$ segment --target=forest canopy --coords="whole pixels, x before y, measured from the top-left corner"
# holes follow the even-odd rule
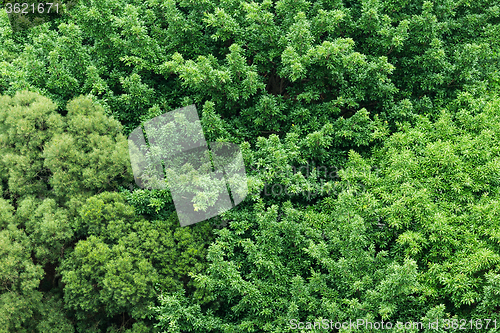
[[[500,5],[495,1],[321,0],[196,1],[182,0],[77,0],[61,4],[58,15],[10,15],[4,2],[0,15],[0,332],[118,333],[167,332],[297,332],[299,321],[304,332],[374,332],[374,328],[307,328],[305,323],[357,321],[394,323],[393,332],[498,332],[500,323],[500,181]],[[181,228],[169,189],[141,189],[133,180],[127,135],[154,117],[195,103],[206,141],[238,144],[245,164],[249,194],[241,204],[217,217]],[[424,328],[397,328],[396,323],[421,322]],[[430,327],[438,319],[439,328]]]

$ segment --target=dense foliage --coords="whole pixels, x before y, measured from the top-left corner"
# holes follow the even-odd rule
[[[0,332],[294,332],[293,322],[346,321],[353,320],[430,323],[440,319],[440,329],[391,329],[400,332],[460,332],[477,330],[476,320],[500,320],[500,173],[500,6],[497,1],[307,0],[220,1],[216,0],[95,0],[66,3],[60,14],[33,21],[0,13]],[[181,229],[169,190],[150,190],[134,187],[126,137],[141,123],[169,111],[196,103],[207,141],[231,142],[240,145],[246,165],[249,194],[244,202],[220,216]],[[442,327],[444,319],[466,319],[468,330]],[[498,332],[491,322],[486,332]]]

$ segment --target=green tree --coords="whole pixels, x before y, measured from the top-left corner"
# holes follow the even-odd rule
[[[0,190],[5,201],[1,232],[8,247],[2,254],[11,275],[27,281],[27,288],[1,292],[24,305],[17,311],[5,305],[1,319],[10,330],[42,331],[53,323],[61,323],[61,330],[142,332],[155,329],[176,332],[291,331],[290,320],[352,319],[430,322],[440,318],[497,318],[498,296],[497,198],[498,190],[498,101],[500,49],[499,9],[497,1],[410,1],[360,0],[348,1],[264,0],[260,1],[112,0],[74,3],[60,17],[20,32],[13,32],[6,13],[0,13],[0,107]],[[179,228],[169,190],[132,190],[125,136],[142,123],[165,112],[196,103],[207,140],[240,144],[246,164],[249,192],[247,200],[221,216],[188,228]],[[37,273],[20,276],[24,266]]]
[[[88,97],[80,97],[72,100],[67,106],[66,124],[65,131],[54,136],[44,149],[44,166],[50,170],[52,174],[50,181],[55,196],[68,200],[68,196],[85,195],[106,190],[116,189],[119,185],[131,183],[131,171],[128,153],[128,144],[124,136],[121,132],[121,124],[117,121],[106,116],[102,108],[96,105]]]
[[[134,208],[126,203],[124,196],[118,193],[105,192],[88,199],[79,211],[79,216],[75,221],[75,232],[82,238],[66,257],[59,268],[64,285],[64,294],[65,306],[75,312],[78,323],[79,330],[85,332],[99,332],[111,327],[129,327],[133,324],[151,326],[146,317],[151,313],[149,307],[155,304],[157,293],[156,289],[171,292],[187,289],[202,303],[204,295],[194,289],[194,283],[189,278],[189,274],[199,273],[206,268],[203,262],[208,245],[212,239],[209,224],[201,223],[191,228],[180,228],[175,213],[166,221],[149,221],[137,215]]]
[[[2,252],[0,256],[2,263],[1,317],[2,327],[7,332],[73,332],[74,328],[65,309],[67,305],[62,302],[63,287],[60,283],[62,277],[56,270],[60,262],[82,235],[77,233],[76,225],[77,211],[86,198],[102,191],[111,190],[120,185],[128,185],[132,178],[128,156],[128,148],[119,123],[105,116],[102,110],[95,106],[90,99],[82,97],[68,104],[67,113],[64,117],[56,112],[57,105],[47,98],[33,92],[24,91],[17,93],[14,97],[0,96],[0,122],[1,126],[0,143],[1,158],[0,163],[2,188],[0,233],[2,241]],[[61,149],[62,138],[75,143]],[[61,180],[68,182],[62,185]]]
[[[0,267],[2,267],[0,275],[0,332],[49,332],[70,333],[74,332],[73,326],[63,310],[62,302],[57,294],[43,292],[38,288],[44,276],[44,267],[32,259],[32,253],[37,246],[30,240],[30,234],[19,227],[14,214],[14,207],[4,199],[0,199]]]

